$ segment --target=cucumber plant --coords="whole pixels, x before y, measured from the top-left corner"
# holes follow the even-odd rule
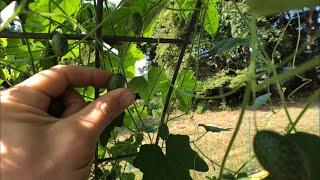
[[[138,173],[130,172],[128,167],[135,167],[143,173],[142,179],[192,179],[193,175],[190,170],[204,173],[208,171],[213,172],[214,167],[207,162],[214,162],[200,150],[196,152],[188,135],[173,134],[167,124],[171,111],[178,109],[187,114],[192,110],[192,103],[197,100],[208,100],[221,99],[234,93],[220,91],[218,96],[208,97],[198,94],[205,86],[220,87],[226,84],[244,88],[241,110],[237,124],[232,128],[220,128],[203,124],[198,124],[206,130],[205,134],[214,134],[233,130],[233,134],[221,162],[219,162],[220,171],[217,179],[233,179],[247,177],[247,173],[235,172],[225,173],[226,163],[243,121],[245,112],[252,98],[254,101],[251,109],[255,110],[271,101],[272,93],[268,92],[256,98],[259,93],[267,87],[276,84],[283,106],[287,113],[288,121],[287,135],[281,135],[272,131],[259,130],[255,136],[253,143],[255,154],[262,167],[269,172],[271,179],[320,179],[318,170],[319,164],[319,137],[304,133],[289,133],[295,129],[300,118],[319,95],[319,90],[310,98],[310,102],[294,122],[287,110],[280,82],[319,66],[319,55],[314,56],[308,61],[297,65],[293,71],[278,75],[276,70],[282,65],[275,60],[276,48],[270,58],[263,45],[271,33],[281,34],[278,29],[271,32],[261,32],[257,23],[267,22],[262,15],[268,16],[291,9],[310,7],[319,4],[317,0],[304,1],[296,0],[280,2],[273,0],[264,3],[252,0],[245,1],[187,0],[134,0],[123,0],[118,6],[105,0],[102,13],[97,11],[97,4],[75,0],[51,1],[26,1],[24,14],[19,14],[24,31],[35,33],[35,37],[28,40],[8,38],[0,38],[0,83],[5,89],[28,78],[30,69],[35,72],[50,68],[58,64],[66,64],[93,67],[93,66],[114,73],[107,82],[106,93],[126,86],[142,98],[118,116],[102,133],[97,144],[97,158],[92,175],[95,179],[135,179]],[[247,49],[245,66],[235,79],[233,75],[223,75],[211,84],[200,84],[200,69],[202,65],[210,64],[214,58],[213,66],[220,68],[221,63],[231,67],[228,56],[235,56],[237,49]],[[153,60],[146,76],[135,77],[135,63],[146,57]],[[86,88],[75,89],[89,103],[101,93],[101,89]],[[63,103],[58,98],[52,100],[48,113],[56,118],[60,117],[64,109]],[[294,52],[288,59],[296,59],[298,53],[311,44],[300,44],[300,38]],[[155,106],[161,117],[152,117],[162,121],[151,122],[150,114],[155,111]],[[271,77],[258,85],[257,78],[262,74],[267,74]],[[14,28],[12,24],[0,36],[10,35]],[[228,21],[229,15],[225,15],[225,6],[233,9],[226,13],[237,17]],[[277,38],[276,47],[282,46],[281,39],[286,37],[271,38],[270,42]],[[157,47],[154,53],[143,46]],[[314,37],[319,36],[319,28],[315,28]],[[215,55],[210,58],[204,58],[208,52]],[[216,57],[223,57],[226,61],[218,61]],[[0,7],[7,6],[6,2],[1,2]],[[307,42],[313,42],[311,35]],[[216,179],[211,173],[209,179]],[[160,43],[173,43],[170,45],[164,45]],[[208,62],[201,64],[203,59]],[[219,69],[220,74],[225,71]]]

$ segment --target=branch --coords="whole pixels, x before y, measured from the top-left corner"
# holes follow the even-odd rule
[[[113,44],[121,42],[138,42],[159,43],[180,44],[181,44],[185,41],[181,39],[177,39],[157,38],[135,37],[125,36],[102,36],[102,40],[107,43],[109,44]],[[0,38],[9,38],[22,39],[20,38],[27,39],[51,39],[53,35],[52,33],[31,33],[11,32],[0,32]],[[90,37],[86,37],[88,36],[84,34],[64,34],[67,39],[72,40],[94,40],[94,38]]]

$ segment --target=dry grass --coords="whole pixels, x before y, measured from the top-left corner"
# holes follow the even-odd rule
[[[195,150],[205,159],[209,166],[209,171],[205,173],[199,173],[195,171],[191,171],[191,175],[193,179],[200,180],[205,179],[206,176],[212,177],[217,175],[222,160],[236,124],[240,113],[240,109],[236,109],[231,111],[207,111],[202,114],[192,113],[179,117],[180,112],[176,112],[170,115],[170,118],[178,117],[168,123],[169,129],[171,134],[180,134],[190,136],[190,141],[196,140],[195,144],[191,144],[192,148]],[[252,154],[250,156],[250,150],[252,142],[252,139],[256,131],[254,124],[255,118],[259,129],[271,129],[278,132],[283,133],[289,122],[285,112],[280,105],[275,105],[274,108],[275,114],[269,107],[264,107],[254,112],[250,110],[246,111],[241,128],[231,151],[226,164],[226,168],[235,172],[244,164],[249,161]],[[319,106],[313,106],[312,108],[308,109],[296,127],[298,131],[302,131],[319,135],[320,122],[320,111]],[[302,103],[289,104],[288,110],[292,119],[295,120],[296,118],[302,110],[305,104],[306,103]],[[232,128],[231,130],[218,133],[208,133],[199,139],[200,136],[206,132],[204,128],[197,125],[202,124],[224,128]],[[261,169],[257,161],[253,159],[250,165],[245,166],[244,170],[249,173],[249,168],[251,167],[253,173],[261,170]],[[141,179],[142,175],[140,171],[131,166],[130,171],[135,173],[137,179]],[[156,134],[150,134],[154,140]],[[149,141],[144,143],[150,143]]]
[[[226,166],[229,169],[235,171],[250,159],[250,151],[251,141],[255,132],[254,123],[254,119],[256,119],[259,129],[271,129],[276,131],[282,133],[288,124],[288,119],[283,109],[279,106],[274,106],[275,114],[268,108],[263,108],[255,112],[251,111],[247,111],[240,130],[229,156]],[[239,116],[240,109],[229,111],[210,112],[208,111],[202,114],[191,113],[189,115],[178,118],[168,123],[171,134],[182,134],[190,136],[191,141],[196,139],[205,132],[204,128],[198,126],[198,124],[202,124],[226,128],[234,128]],[[208,158],[220,165],[233,131],[232,130],[218,133],[209,133],[202,137],[202,138],[195,142],[195,144]],[[319,107],[312,107],[304,115],[297,126],[297,131],[303,131],[315,134],[319,134],[318,124],[319,118]],[[212,165],[208,159],[206,159],[210,167],[209,173],[199,173],[192,171],[191,173],[194,179],[205,179],[206,176],[211,176],[216,175],[219,170],[218,165]],[[302,110],[304,103],[289,104],[289,111],[292,119],[294,120]],[[253,170],[259,169],[259,166],[255,159],[252,163]],[[192,147],[196,150],[195,146]]]

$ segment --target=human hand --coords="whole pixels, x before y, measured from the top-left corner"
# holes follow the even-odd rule
[[[111,77],[111,73],[92,68],[60,65],[41,72],[35,75],[23,82],[7,90],[1,92],[1,106],[0,104],[1,130],[0,150],[1,158],[1,179],[8,179],[12,180],[19,179],[74,180],[87,179],[89,174],[94,157],[96,142],[104,128],[118,115],[134,102],[134,95],[127,88],[121,88],[110,92],[87,106],[83,98],[72,89],[76,87],[82,87],[93,86],[99,88],[107,87],[107,80]],[[56,97],[61,97],[66,108],[61,118],[57,118],[50,116],[47,112],[51,99]]]

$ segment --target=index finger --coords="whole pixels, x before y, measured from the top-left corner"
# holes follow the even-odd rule
[[[68,88],[73,87],[71,88],[82,87],[93,86],[97,88],[101,88],[106,87],[108,79],[113,75],[109,72],[95,68],[74,66],[59,65],[51,68],[47,70],[41,72],[33,76],[20,84],[18,84],[22,86],[26,86],[41,92],[46,95],[50,97],[56,97],[60,95]]]

